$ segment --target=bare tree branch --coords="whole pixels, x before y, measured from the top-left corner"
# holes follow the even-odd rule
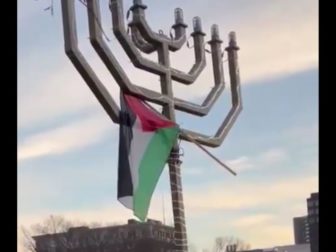
[[[227,252],[230,247],[230,249],[232,248],[236,250],[234,251],[248,250],[250,247],[250,245],[242,240],[236,237],[232,236],[226,236],[222,237],[219,237],[215,238],[215,243],[213,248],[213,252]]]
[[[95,251],[103,251],[108,246],[109,238],[106,230],[104,230],[102,223],[95,222],[88,224],[78,221],[67,221],[64,217],[60,216],[55,216],[51,215],[42,222],[32,225],[29,230],[22,226],[21,230],[23,235],[23,239],[22,243],[26,251],[31,252],[36,252],[36,245],[33,236],[46,235],[53,235],[49,245],[47,244],[48,247],[53,246],[53,244],[62,250],[69,250],[80,247],[82,248],[86,248],[90,246],[95,248]],[[85,233],[77,233],[78,230],[74,232],[71,231],[71,229],[76,227],[87,227],[87,229],[91,228],[89,232],[83,231]]]

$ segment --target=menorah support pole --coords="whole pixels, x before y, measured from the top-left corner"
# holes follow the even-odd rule
[[[181,162],[179,158],[179,147],[176,143],[170,155],[168,163],[169,167],[170,185],[171,189],[172,203],[174,222],[174,230],[175,252],[188,252],[188,248],[186,228],[184,209],[182,187],[181,175],[180,166]],[[160,76],[160,79],[162,94],[166,95],[171,98],[170,102],[163,106],[163,114],[168,118],[173,121],[175,121],[175,115],[171,74],[172,73],[168,72]],[[158,50],[158,60],[160,64],[170,68],[169,48],[167,43],[162,43]]]
[[[182,163],[180,159],[179,147],[175,146],[170,155],[169,162],[169,171],[171,191],[172,201],[173,214],[174,218],[174,230],[175,228],[174,236],[175,246],[176,252],[188,252],[188,245],[186,227],[184,209],[183,196],[182,189],[181,172],[180,168]]]

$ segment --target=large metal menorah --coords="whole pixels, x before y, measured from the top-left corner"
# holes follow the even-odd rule
[[[163,114],[168,118],[175,121],[175,110],[183,111],[198,116],[206,116],[223,91],[225,86],[223,66],[223,54],[221,46],[222,42],[220,38],[217,24],[212,26],[210,43],[213,67],[214,86],[201,105],[174,97],[172,81],[188,85],[193,84],[206,66],[205,34],[202,30],[200,17],[193,18],[193,31],[192,35],[194,44],[195,63],[187,74],[172,67],[170,63],[170,51],[174,52],[180,49],[186,41],[186,30],[187,26],[184,22],[182,9],[175,9],[175,23],[172,27],[176,35],[169,37],[161,33],[152,32],[145,18],[145,10],[147,6],[143,4],[141,0],[134,0],[133,5],[130,9],[133,15],[132,20],[128,25],[130,29],[130,35],[124,21],[123,0],[110,0],[109,6],[112,16],[113,32],[135,67],[160,76],[161,93],[136,85],[132,83],[103,38],[99,4],[99,0],[86,0],[87,5],[90,39],[92,45],[120,87],[121,91],[132,95],[146,101],[161,105],[163,109]],[[119,123],[119,108],[109,93],[79,50],[77,38],[75,11],[75,0],[61,0],[62,5],[65,47],[66,53],[87,84],[99,101],[114,123]],[[197,144],[212,147],[220,146],[234,123],[242,108],[241,101],[239,73],[237,59],[238,47],[236,41],[235,32],[230,32],[229,37],[229,44],[226,49],[227,53],[231,90],[232,107],[215,134],[210,136],[186,129],[181,129],[180,139],[196,142]],[[182,190],[179,153],[179,147],[176,143],[168,160],[169,168],[173,212],[174,218],[176,251],[188,251]],[[158,63],[143,57],[140,51],[147,54],[158,52]]]

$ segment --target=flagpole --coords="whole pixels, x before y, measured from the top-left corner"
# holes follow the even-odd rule
[[[237,173],[231,169],[231,168],[216,157],[210,152],[200,144],[198,143],[197,142],[197,141],[187,134],[184,135],[188,138],[189,141],[193,143],[197,146],[207,154],[218,163],[223,167],[229,171],[229,172],[235,176],[237,175]]]

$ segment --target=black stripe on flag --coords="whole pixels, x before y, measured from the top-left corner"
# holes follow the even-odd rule
[[[133,138],[132,128],[134,124],[136,119],[136,115],[131,111],[125,102],[123,95],[121,91],[120,98],[120,105],[121,107],[119,117],[120,115],[119,139],[119,149],[118,172],[118,199],[127,196],[133,196],[133,186],[131,174],[131,169],[129,161],[129,153],[130,155],[131,142]]]

